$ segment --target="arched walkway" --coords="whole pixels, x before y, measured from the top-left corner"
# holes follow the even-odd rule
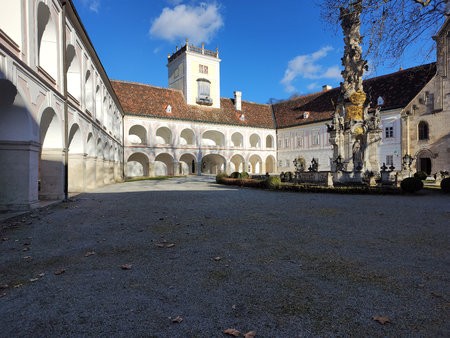
[[[273,137],[270,135],[269,134],[266,138],[266,148],[273,148],[274,146],[274,144]]]
[[[85,159],[83,143],[83,138],[78,124],[74,124],[71,128],[69,134],[69,151],[68,174],[68,186],[69,192],[81,192],[85,190]]]
[[[183,154],[180,158],[180,174],[183,175],[197,174],[197,165],[195,156],[191,154]]]
[[[261,146],[261,140],[259,136],[260,135],[254,134],[253,133],[250,137],[250,144],[251,148],[260,148]]]
[[[2,78],[3,74],[0,71],[0,91],[2,99],[0,101],[0,185],[1,189],[0,198],[0,211],[8,209],[24,210],[29,209],[32,205],[38,201],[38,172],[39,152],[40,148],[38,136],[38,126],[27,107],[23,98],[11,81]]]
[[[225,144],[225,135],[220,132],[212,130],[211,130],[204,132],[202,136],[202,145],[207,146],[224,146]]]
[[[86,174],[85,178],[86,182],[86,188],[91,189],[95,188],[96,182],[96,148],[95,141],[94,137],[92,133],[89,133],[86,144],[87,146],[86,151],[87,155],[86,162]]]
[[[245,164],[245,160],[243,156],[238,154],[234,154],[236,155],[233,155],[230,161],[230,173],[233,172],[241,172],[246,171]]]
[[[52,17],[49,7],[42,2],[39,2],[37,11],[38,31],[38,55],[39,65],[45,72],[51,76],[55,82],[58,78],[58,46],[57,27],[55,22]]]
[[[237,147],[239,148],[243,147],[243,141],[244,139],[242,134],[238,132],[234,132],[231,137],[232,145],[233,147]]]
[[[268,173],[274,173],[275,171],[275,159],[272,155],[268,155],[266,159],[265,170]]]
[[[154,175],[157,176],[173,176],[174,174],[174,160],[172,156],[167,153],[163,153],[156,156],[154,164]]]
[[[212,174],[216,175],[221,172],[226,172],[226,162],[224,157],[220,155],[216,154],[210,154],[203,157],[202,160],[201,173],[206,174]]]
[[[249,173],[256,174],[262,174],[262,162],[261,158],[257,155],[252,155],[249,159],[249,165],[248,163],[249,169]]]
[[[63,132],[62,123],[53,109],[49,107],[43,111],[40,121],[40,138],[42,146],[39,164],[39,179],[40,185],[39,198],[55,200],[64,198],[64,165],[63,142]]]
[[[127,158],[126,172],[126,176],[129,177],[145,177],[149,176],[149,161],[147,155],[139,152],[138,153],[134,153]]]
[[[170,129],[166,127],[161,127],[157,129],[156,134],[155,144],[160,145],[170,145],[171,143],[172,137],[172,133]]]
[[[140,125],[133,125],[129,130],[128,137],[128,141],[132,144],[140,145],[144,145],[147,144],[147,132],[146,128]]]
[[[195,135],[192,129],[183,129],[180,135],[180,145],[195,145]]]

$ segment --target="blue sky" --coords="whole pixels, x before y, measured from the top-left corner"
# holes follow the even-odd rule
[[[334,87],[339,86],[343,45],[342,35],[339,27],[333,29],[325,24],[320,17],[320,9],[315,4],[318,0],[150,0],[73,0],[79,15],[110,78],[167,87],[167,55],[174,52],[177,46],[183,46],[186,38],[199,47],[205,41],[205,48],[212,50],[218,48],[221,60],[221,97],[232,97],[235,90],[243,91],[243,100],[266,104],[271,99],[286,99],[295,94],[304,94],[319,91],[325,83]],[[370,72],[370,77],[396,71],[400,66],[406,68],[433,61],[434,55],[429,59],[424,59],[423,55],[413,49],[392,67],[384,66]]]

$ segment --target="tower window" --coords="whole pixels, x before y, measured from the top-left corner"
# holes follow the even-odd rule
[[[421,140],[428,140],[429,138],[429,130],[427,122],[421,121],[418,126],[418,139]]]
[[[202,65],[200,63],[199,68],[199,73],[206,74],[208,74],[208,66]]]
[[[198,86],[198,90],[197,103],[200,104],[208,105],[212,105],[213,102],[211,97],[210,96],[210,86],[211,82],[209,80],[205,79],[199,79],[197,80]]]

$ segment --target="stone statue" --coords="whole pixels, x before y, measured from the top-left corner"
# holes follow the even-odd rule
[[[357,170],[361,170],[363,165],[363,154],[362,147],[361,143],[359,139],[358,140],[357,138],[352,147],[352,151],[353,155],[352,155],[354,167]]]

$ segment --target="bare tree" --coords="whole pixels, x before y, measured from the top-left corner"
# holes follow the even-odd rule
[[[424,56],[431,51],[430,49],[434,44],[430,43],[432,37],[443,23],[448,14],[450,0],[364,0],[360,1],[350,0],[316,0],[321,8],[322,16],[327,23],[337,27],[340,20],[341,8],[348,8],[357,3],[362,2],[361,20],[362,24],[363,45],[366,57],[370,57],[373,63],[380,64],[387,60],[396,61],[402,56],[409,45],[421,39],[425,41],[424,45],[429,49],[424,51]]]

